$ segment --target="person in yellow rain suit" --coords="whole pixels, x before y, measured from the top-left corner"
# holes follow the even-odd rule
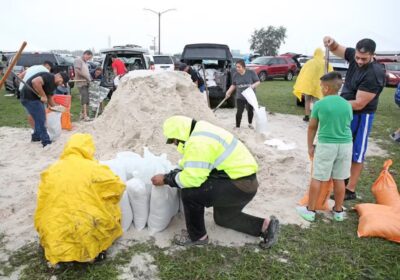
[[[40,238],[40,243],[44,249],[46,259],[54,265],[60,262],[69,262],[73,261],[84,262],[90,262],[103,255],[103,251],[110,247],[114,240],[122,235],[121,220],[121,211],[119,205],[120,199],[125,189],[124,183],[107,166],[99,164],[94,158],[95,147],[91,134],[74,134],[66,144],[59,160],[42,173],[38,192],[37,205],[34,218],[34,224]]]
[[[300,101],[302,98],[302,94],[304,94],[305,102],[305,117],[302,119],[308,123],[311,109],[311,104],[322,98],[322,95],[320,83],[320,79],[325,73],[325,63],[323,50],[321,48],[317,48],[314,53],[314,57],[305,63],[302,68],[296,80],[296,82],[293,88],[293,93]],[[328,68],[328,72],[334,71],[332,67],[329,63]]]

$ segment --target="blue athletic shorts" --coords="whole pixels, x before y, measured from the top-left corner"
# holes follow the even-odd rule
[[[374,118],[374,112],[369,114],[354,114],[353,119],[351,123],[351,127],[353,138],[353,148],[352,161],[358,163],[363,163],[365,158],[365,154],[367,149],[368,143],[368,138],[370,133]]]

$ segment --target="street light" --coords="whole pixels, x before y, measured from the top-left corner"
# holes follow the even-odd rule
[[[160,44],[161,38],[161,22],[160,24],[161,15],[170,11],[173,11],[177,9],[168,9],[161,12],[158,12],[150,9],[144,8],[144,10],[149,11],[157,15],[158,15],[158,54],[161,54],[161,49]]]

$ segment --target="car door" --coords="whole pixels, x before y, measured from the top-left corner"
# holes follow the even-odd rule
[[[288,64],[284,58],[276,58],[277,62],[276,68],[279,76],[285,76],[287,74],[288,70]]]
[[[280,75],[279,63],[277,58],[272,58],[268,63],[268,75],[271,76],[276,76]]]

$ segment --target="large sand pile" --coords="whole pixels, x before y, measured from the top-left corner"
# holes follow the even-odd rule
[[[38,238],[33,226],[33,216],[36,205],[36,195],[41,171],[57,160],[65,143],[71,134],[77,132],[87,132],[93,134],[97,149],[96,156],[98,160],[106,160],[114,157],[117,152],[129,150],[141,154],[145,145],[155,154],[166,153],[173,164],[180,158],[173,145],[166,145],[162,130],[162,123],[167,117],[178,114],[209,121],[226,129],[232,131],[236,110],[228,109],[221,109],[214,114],[207,106],[203,95],[199,93],[187,74],[180,72],[160,73],[146,76],[146,72],[136,71],[125,78],[101,116],[93,122],[76,125],[74,131],[63,133],[58,141],[43,149],[39,143],[30,143],[29,129],[0,128],[0,142],[2,149],[0,156],[0,232],[5,232],[7,248],[12,250],[21,246],[29,240]],[[264,144],[265,137],[260,136],[246,127],[247,119],[244,113],[243,128],[234,134],[251,150],[260,166],[258,177],[260,184],[259,190],[254,200],[245,208],[245,212],[261,216],[276,215],[283,223],[306,224],[297,215],[294,207],[306,190],[309,178],[309,164],[306,147],[306,125],[299,116],[281,115],[269,115],[269,133],[266,138],[277,138],[296,144],[296,148],[288,151],[280,151],[273,147]],[[216,226],[212,218],[212,209],[207,209],[206,214],[206,223],[211,242],[226,245],[239,245],[256,242],[256,238]],[[155,235],[156,244],[169,247],[172,236],[184,227],[184,219],[182,214],[178,214],[165,231]],[[144,240],[150,238],[146,229],[138,233],[132,226],[119,242],[126,242],[131,239]],[[381,150],[371,143],[369,153],[382,154]]]

